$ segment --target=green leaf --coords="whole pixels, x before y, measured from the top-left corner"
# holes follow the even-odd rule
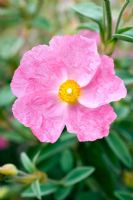
[[[103,199],[100,193],[94,192],[80,192],[76,195],[76,199],[74,200],[103,200]]]
[[[83,180],[89,176],[94,172],[94,168],[92,167],[77,167],[77,168],[71,171],[63,180],[63,184],[66,186],[71,186]]]
[[[32,26],[38,28],[46,30],[50,30],[51,26],[49,21],[45,18],[41,16],[39,16],[35,18],[32,22]]]
[[[40,152],[42,151],[38,151],[34,156],[32,160],[34,164],[36,164],[38,159],[40,155]]]
[[[41,198],[41,193],[40,184],[38,180],[37,180],[33,183],[32,183],[31,187],[34,194],[35,194],[36,198],[40,200]]]
[[[67,196],[71,193],[72,189],[73,188],[69,187],[65,188],[66,187],[62,188],[63,187],[59,188],[56,192],[55,195],[54,195],[56,200],[62,200],[66,199]]]
[[[48,183],[46,184],[42,184],[44,185],[40,184],[40,186],[41,196],[45,196],[53,193],[57,190],[57,186],[53,184]],[[23,198],[27,197],[28,198],[29,197],[34,198],[32,197],[36,197],[32,190],[31,186],[30,188],[26,189],[22,194],[22,197],[25,197]]]
[[[8,27],[16,25],[20,23],[21,23],[21,19],[20,14],[17,9],[14,9],[0,8],[0,24],[1,28],[4,28],[8,26]]]
[[[76,139],[75,135],[69,134],[68,133],[65,135],[63,135],[59,141],[55,143],[51,146],[52,145],[46,145],[48,146],[45,145],[41,150],[40,156],[39,157],[37,163],[39,163],[57,154],[58,153],[62,152],[65,149],[72,146],[76,143]]]
[[[25,141],[25,140],[21,135],[14,131],[5,131],[7,132],[0,131],[0,136],[3,136],[9,141],[17,143],[21,143]]]
[[[119,33],[119,34],[130,30],[133,29],[133,27],[125,27],[120,29],[116,32],[118,33]]]
[[[99,6],[91,2],[89,3],[80,3],[72,7],[75,11],[84,16],[85,16],[98,23],[102,23],[101,22],[103,18],[103,11],[102,7]]]
[[[21,157],[21,161],[25,169],[30,173],[34,172],[36,169],[34,165],[30,159],[27,155],[27,154],[23,152],[22,154],[21,152],[21,156],[19,157]]]
[[[130,113],[130,109],[128,105],[118,104],[114,104],[114,106],[116,113],[118,117],[118,119],[119,121],[127,118],[129,113]]]
[[[113,132],[106,138],[106,140],[107,142],[110,147],[115,154],[123,163],[124,164],[128,167],[131,168],[132,166],[132,158],[127,148],[127,147],[124,142],[117,133]]]
[[[97,24],[95,23],[91,24],[93,23],[83,23],[79,25],[78,28],[79,29],[85,29],[86,30],[87,29],[92,31],[99,32],[99,28]]]
[[[66,150],[63,152],[62,153],[60,161],[61,166],[64,171],[65,172],[66,172],[70,171],[73,167],[74,162],[73,157],[73,156],[70,150],[66,149],[68,150]]]
[[[0,89],[0,106],[6,106],[10,104],[10,103],[16,98],[12,95],[11,90],[9,85],[6,85]]]
[[[125,41],[129,42],[133,42],[133,28],[131,29],[130,29],[126,31],[119,34],[119,33],[114,34],[113,37],[114,38]]]
[[[115,192],[115,196],[120,200],[133,200],[133,193],[131,193],[120,191],[122,192]]]
[[[124,81],[124,82],[126,85],[130,85],[133,84],[133,74],[130,73],[125,70],[126,71],[119,70],[118,72],[117,70],[117,75],[121,77]]]
[[[17,54],[18,52],[22,47],[24,43],[24,39],[22,38],[20,38],[12,36],[8,37],[10,36],[4,36],[0,38],[0,57],[5,58],[3,59],[7,59],[11,58]]]

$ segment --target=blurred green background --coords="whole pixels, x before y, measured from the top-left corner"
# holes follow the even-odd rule
[[[71,7],[82,0],[0,0],[0,165],[8,163],[13,163],[17,168],[30,174],[32,170],[27,169],[33,161],[34,156],[37,155],[36,163],[37,169],[47,174],[49,180],[44,183],[40,183],[41,189],[37,189],[39,184],[31,184],[25,186],[19,183],[14,179],[8,179],[0,175],[0,199],[36,199],[41,193],[42,199],[51,200],[113,200],[117,199],[124,200],[133,200],[133,44],[129,44],[124,42],[118,44],[115,56],[115,61],[117,74],[124,80],[128,90],[128,96],[123,100],[113,104],[115,110],[118,116],[117,119],[111,128],[109,137],[95,142],[79,143],[75,136],[69,134],[65,131],[57,143],[53,144],[42,144],[36,140],[28,128],[26,128],[13,118],[11,108],[15,98],[12,94],[10,88],[10,83],[15,69],[18,67],[20,59],[25,51],[29,50],[34,46],[41,43],[48,43],[51,37],[58,34],[73,34],[77,33],[84,23],[89,22],[87,18],[81,16],[74,12]],[[133,26],[133,6],[132,2],[124,14],[122,23],[127,26]],[[113,20],[115,24],[118,12],[124,0],[115,1],[112,0]],[[102,5],[102,1],[98,0],[95,3]],[[60,183],[64,176],[64,181],[64,185]],[[31,189],[27,189],[28,186],[31,185]],[[26,151],[26,155],[21,153]],[[87,170],[90,170],[88,174]]]

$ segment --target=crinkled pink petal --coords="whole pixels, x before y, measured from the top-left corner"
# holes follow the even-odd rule
[[[55,92],[59,86],[63,81],[66,81],[67,77],[66,69],[63,63],[50,51],[48,46],[44,45],[40,45],[35,47],[31,50],[25,53],[21,61],[19,68],[16,70],[11,83],[11,87],[13,92],[17,97],[21,97],[30,93],[37,92],[40,90],[48,91],[51,92]]]
[[[65,126],[65,121],[64,123],[63,115],[58,115],[60,116],[55,116],[47,117],[47,116],[43,118],[43,122],[41,126],[41,127],[38,128],[34,127],[32,129],[33,134],[42,142],[48,142],[53,143],[57,141],[57,140],[60,136]],[[58,108],[57,111],[58,113]]]
[[[81,35],[88,38],[88,39],[92,39],[95,40],[97,45],[99,45],[100,41],[100,34],[97,32],[89,30],[81,30],[79,33],[79,35]]]
[[[84,86],[88,84],[93,77],[99,65],[100,59],[97,50],[97,48],[95,40],[91,40],[87,38],[80,35],[77,35],[73,36],[59,36],[53,37],[53,38],[50,42],[50,47],[53,52],[53,54],[57,55],[57,57],[59,57],[66,67],[68,72],[68,78],[74,80],[78,82],[80,86]]]
[[[113,101],[117,101],[126,96],[127,92],[124,83],[120,78],[115,75],[114,66],[113,60],[107,56],[102,56],[101,59],[101,63],[100,67],[92,81],[86,87],[82,88],[82,92],[80,98],[79,97],[79,102],[83,105],[84,105],[90,108],[95,108],[99,106],[107,104]]]
[[[69,107],[68,117],[66,125],[67,127],[68,132],[76,134],[80,142],[81,141],[92,141],[106,137],[109,133],[109,128],[112,122],[116,119],[116,115],[113,109],[110,105],[105,105],[98,108],[92,109],[87,108],[81,105],[77,104],[77,105]]]
[[[64,110],[66,109],[66,105],[62,103],[62,105],[60,102],[58,98],[53,96],[48,96],[45,92],[45,94],[40,91],[40,92],[33,94],[28,95],[17,99],[13,106],[13,113],[15,117],[16,118],[23,124],[26,126],[31,128],[38,139],[43,142],[53,142],[57,140],[63,129],[65,125],[64,120]]]

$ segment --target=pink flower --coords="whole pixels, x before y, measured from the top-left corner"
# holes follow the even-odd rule
[[[8,142],[4,137],[0,136],[0,150],[4,149],[8,147]]]
[[[126,89],[122,80],[115,75],[113,60],[109,57],[104,55],[100,56],[97,51],[96,41],[79,35],[73,36],[57,36],[52,39],[49,46],[45,45],[40,45],[35,47],[31,50],[24,54],[19,67],[15,73],[11,85],[12,91],[18,98],[13,106],[13,114],[20,122],[26,126],[31,128],[34,135],[42,142],[56,142],[66,125],[68,132],[75,133],[80,141],[93,141],[107,136],[109,132],[109,125],[115,120],[116,115],[109,103],[113,101],[117,101],[126,96]]]

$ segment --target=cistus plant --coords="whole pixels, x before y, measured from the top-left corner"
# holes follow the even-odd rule
[[[0,62],[1,66],[0,71],[0,82],[1,86],[0,97],[0,139],[1,144],[0,149],[0,199],[26,199],[69,200],[129,200],[133,199],[133,161],[132,157],[133,149],[133,122],[132,108],[133,94],[132,90],[133,80],[133,73],[132,69],[133,57],[133,1],[118,1],[118,2],[106,0],[93,2],[89,1],[84,2],[80,1],[58,1],[22,0],[18,1],[14,0],[9,1],[0,1],[0,29],[2,33],[0,40]],[[13,94],[17,97],[15,103]]]

